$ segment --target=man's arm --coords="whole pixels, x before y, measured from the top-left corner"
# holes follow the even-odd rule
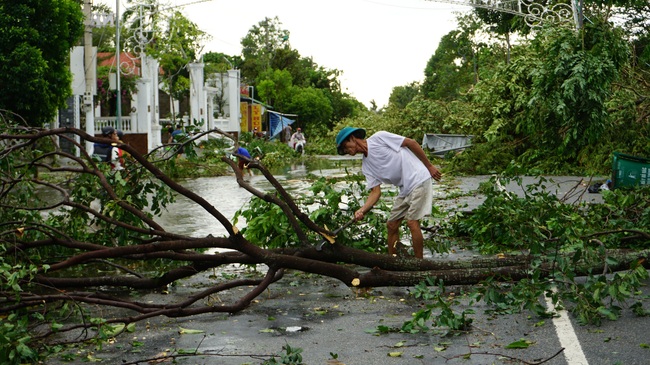
[[[420,145],[414,140],[410,138],[405,138],[401,146],[407,148],[412,151],[417,158],[421,161],[431,174],[431,177],[438,181],[441,179],[441,174],[439,170],[429,161],[424,151]]]
[[[370,193],[365,203],[360,209],[355,212],[355,220],[359,221],[363,219],[365,215],[369,212],[379,199],[381,195],[381,189],[379,184],[371,189]]]

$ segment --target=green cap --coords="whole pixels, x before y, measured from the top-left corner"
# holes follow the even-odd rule
[[[349,136],[353,134],[358,138],[362,139],[365,138],[366,133],[365,129],[351,127],[347,126],[340,130],[336,137],[337,151],[339,155],[343,155],[346,153],[341,149],[341,144],[348,139]]]

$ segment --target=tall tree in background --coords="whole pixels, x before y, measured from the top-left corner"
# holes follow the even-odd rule
[[[582,32],[576,32],[573,27],[550,25],[541,30],[534,40],[516,47],[516,55],[509,64],[502,62],[494,76],[483,80],[473,90],[470,96],[477,114],[472,133],[486,141],[486,148],[473,148],[465,158],[469,160],[478,158],[472,153],[486,155],[486,151],[508,150],[510,156],[500,161],[507,163],[514,160],[529,168],[538,168],[549,173],[559,173],[561,168],[577,164],[585,157],[584,153],[597,147],[606,131],[611,131],[612,121],[609,108],[614,83],[620,80],[622,70],[628,62],[629,50],[621,31],[593,15]]]
[[[284,51],[285,60],[287,57],[287,52],[290,54],[289,36],[290,32],[281,28],[281,23],[277,17],[271,18],[267,18],[250,28],[246,36],[241,40],[242,50],[242,55],[245,61],[241,69],[243,79],[250,80],[255,80],[258,76],[274,66],[273,63],[277,54]]]
[[[242,79],[247,83],[255,86],[257,98],[270,105],[276,110],[284,113],[297,114],[298,122],[304,127],[308,127],[312,134],[323,134],[330,130],[336,121],[353,115],[363,105],[347,94],[342,92],[338,78],[342,72],[335,69],[330,70],[318,65],[309,57],[302,57],[298,51],[291,48],[289,40],[289,31],[282,28],[282,23],[276,18],[266,18],[253,26],[242,40],[242,53],[243,61],[241,65]]]
[[[189,89],[190,83],[187,65],[192,62],[197,62],[199,54],[208,37],[206,33],[200,30],[196,24],[188,20],[184,15],[179,12],[174,12],[168,20],[167,27],[163,32],[162,37],[157,39],[151,50],[152,54],[158,58],[164,74],[163,81],[168,93],[176,100],[182,100],[189,97]]]
[[[25,1],[3,1],[0,5],[0,83],[3,91],[0,95],[0,109],[8,110],[21,116],[31,125],[40,126],[52,121],[58,109],[64,106],[67,97],[71,95],[71,75],[69,69],[69,56],[72,46],[79,40],[83,33],[83,16],[79,4],[71,0],[27,0]]]
[[[157,59],[163,71],[162,82],[167,93],[176,100],[182,100],[189,97],[189,72],[187,65],[192,62],[197,62],[202,48],[209,38],[207,34],[199,29],[197,25],[186,18],[181,12],[175,11],[168,13],[159,10],[153,4],[141,7],[133,7],[124,13],[124,22],[131,25],[125,31],[126,36],[125,46],[127,50],[136,54],[143,51]],[[141,37],[149,41],[144,49],[139,48],[140,43],[130,43],[129,39],[137,39]],[[172,111],[172,119],[176,116],[176,111]],[[143,33],[142,28],[151,30]],[[148,24],[142,24],[145,20]]]
[[[410,84],[403,86],[397,86],[393,88],[391,94],[389,98],[389,105],[397,108],[398,109],[405,109],[408,104],[418,95],[419,95],[421,86],[418,82],[411,82]]]
[[[529,104],[531,108],[531,118],[525,129],[534,135],[540,135],[542,144],[559,152],[573,156],[583,147],[597,142],[610,121],[608,117],[607,103],[611,95],[612,84],[619,79],[620,72],[629,59],[629,49],[620,30],[609,25],[602,19],[592,17],[592,22],[587,22],[581,36],[572,29],[563,28],[555,29],[545,29],[542,34],[547,37],[538,37],[532,45],[536,51],[541,62],[533,71],[532,76],[533,87]]]
[[[482,24],[475,17],[467,16],[458,17],[459,28],[448,33],[442,37],[434,54],[429,60],[424,70],[425,78],[422,85],[421,92],[428,98],[440,100],[452,100],[458,97],[460,93],[469,88],[478,81],[478,64],[477,55],[481,44],[477,43],[474,39]]]
[[[495,35],[503,37],[506,47],[506,63],[510,62],[512,43],[512,35],[516,33],[521,35],[525,35],[529,34],[531,30],[524,20],[522,16],[504,12],[502,11],[496,11],[480,8],[475,8],[474,12],[478,18],[488,26],[488,31]],[[511,6],[516,6],[516,3],[511,3]]]

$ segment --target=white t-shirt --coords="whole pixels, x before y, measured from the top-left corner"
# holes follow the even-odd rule
[[[383,183],[389,183],[399,188],[399,196],[405,196],[409,194],[411,190],[425,181],[432,178],[429,172],[425,166],[413,153],[410,149],[401,146],[405,137],[384,131],[380,131],[366,139],[368,148],[367,156],[364,156],[362,160],[362,172],[366,178],[366,187],[369,190]]]
[[[114,146],[111,150],[111,162],[112,168],[114,171],[123,170],[124,168],[121,164],[120,158],[121,160],[120,152],[119,148]]]

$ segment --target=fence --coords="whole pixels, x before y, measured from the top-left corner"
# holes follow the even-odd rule
[[[100,134],[103,127],[110,126],[114,128],[121,130],[125,133],[130,133],[134,132],[132,126],[132,122],[131,117],[121,117],[120,120],[119,127],[118,124],[117,119],[114,115],[110,117],[95,117],[95,132]]]

